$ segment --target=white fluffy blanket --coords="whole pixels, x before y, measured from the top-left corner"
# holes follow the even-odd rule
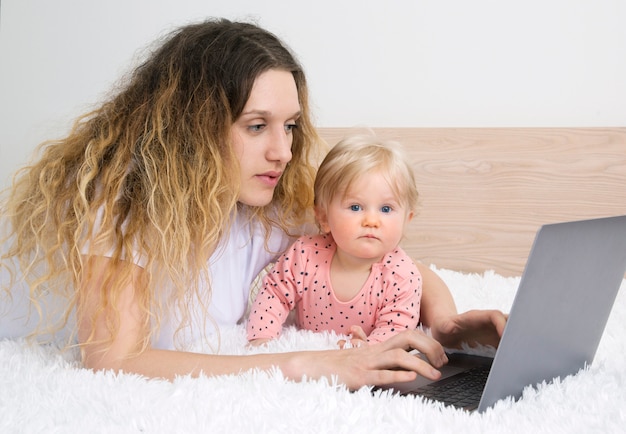
[[[298,383],[285,380],[279,372],[248,372],[240,375],[196,378],[182,377],[172,382],[145,379],[139,376],[97,373],[81,368],[74,353],[63,353],[53,346],[30,346],[21,341],[0,340],[0,432],[91,433],[158,433],[235,432],[274,433],[293,432],[310,433],[403,432],[454,433],[591,433],[626,432],[626,281],[624,281],[592,367],[573,376],[526,390],[520,402],[502,401],[483,414],[471,414],[424,401],[420,398],[395,396],[385,392],[372,393],[368,387],[351,393],[342,386],[326,381],[305,381]],[[482,275],[468,275],[446,270],[437,270],[450,287],[460,310],[475,308],[496,308],[508,311],[520,278],[505,278],[489,272]],[[282,338],[272,344],[270,351],[334,348],[338,336],[295,331],[289,328]],[[246,354],[244,329],[236,328],[222,332],[221,353]]]

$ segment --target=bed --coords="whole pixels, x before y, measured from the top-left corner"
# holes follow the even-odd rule
[[[248,372],[237,375],[194,379],[183,376],[172,382],[152,380],[129,374],[94,373],[81,368],[75,351],[62,351],[54,345],[30,346],[20,340],[0,340],[0,432],[454,432],[477,433],[500,432],[624,432],[626,422],[626,284],[624,280],[592,367],[572,376],[526,389],[521,401],[504,400],[483,414],[471,414],[413,397],[403,397],[364,388],[353,393],[331,380],[293,382],[285,380],[279,372]],[[416,173],[421,205],[402,245],[413,257],[431,266],[448,284],[460,309],[495,308],[508,311],[536,231],[544,223],[626,214],[626,128],[381,128],[374,131],[380,136],[397,140],[407,148]],[[246,349],[244,329],[240,326],[222,332],[219,351],[231,354],[245,354],[251,351],[315,350],[335,347],[338,336],[298,331],[290,328],[266,349]],[[322,128],[321,135],[331,145],[349,132],[351,128]],[[197,351],[209,351],[209,347],[198,347]]]

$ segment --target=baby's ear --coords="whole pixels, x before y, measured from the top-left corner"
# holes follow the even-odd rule
[[[330,233],[330,229],[328,223],[327,214],[326,210],[322,207],[318,206],[315,206],[315,217],[318,224],[323,234]]]

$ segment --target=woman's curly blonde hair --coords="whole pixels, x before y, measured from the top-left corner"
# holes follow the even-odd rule
[[[302,114],[293,133],[292,157],[275,191],[273,202],[269,206],[245,209],[246,214],[259,219],[268,231],[274,226],[289,233],[302,224],[313,203],[312,188],[320,142],[311,122],[306,81],[302,67],[277,37],[253,24],[218,19],[185,26],[169,35],[101,106],[78,119],[67,137],[41,144],[39,157],[30,165],[18,171],[4,201],[2,211],[9,223],[8,250],[2,253],[2,267],[17,263],[29,286],[31,300],[35,302],[47,291],[67,297],[67,315],[81,304],[80,283],[90,277],[84,275],[86,262],[106,251],[111,269],[101,287],[98,308],[100,315],[115,309],[119,289],[130,280],[133,263],[125,258],[131,252],[142,252],[146,258],[146,279],[141,284],[140,307],[146,314],[146,328],[157,322],[164,308],[176,302],[184,313],[190,301],[208,304],[204,294],[189,295],[208,274],[207,261],[227,232],[238,207],[239,166],[230,143],[230,128],[244,108],[256,77],[270,69],[291,71],[295,80]],[[174,289],[165,302],[160,288],[168,286]],[[106,318],[114,337],[116,332],[116,318]],[[148,334],[144,347],[150,343]]]

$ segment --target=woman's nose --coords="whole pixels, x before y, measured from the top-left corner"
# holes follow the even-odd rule
[[[292,134],[287,132],[282,128],[277,128],[275,132],[269,136],[270,142],[268,148],[268,160],[273,161],[278,161],[284,163],[288,163],[292,157],[291,149],[293,138]]]

